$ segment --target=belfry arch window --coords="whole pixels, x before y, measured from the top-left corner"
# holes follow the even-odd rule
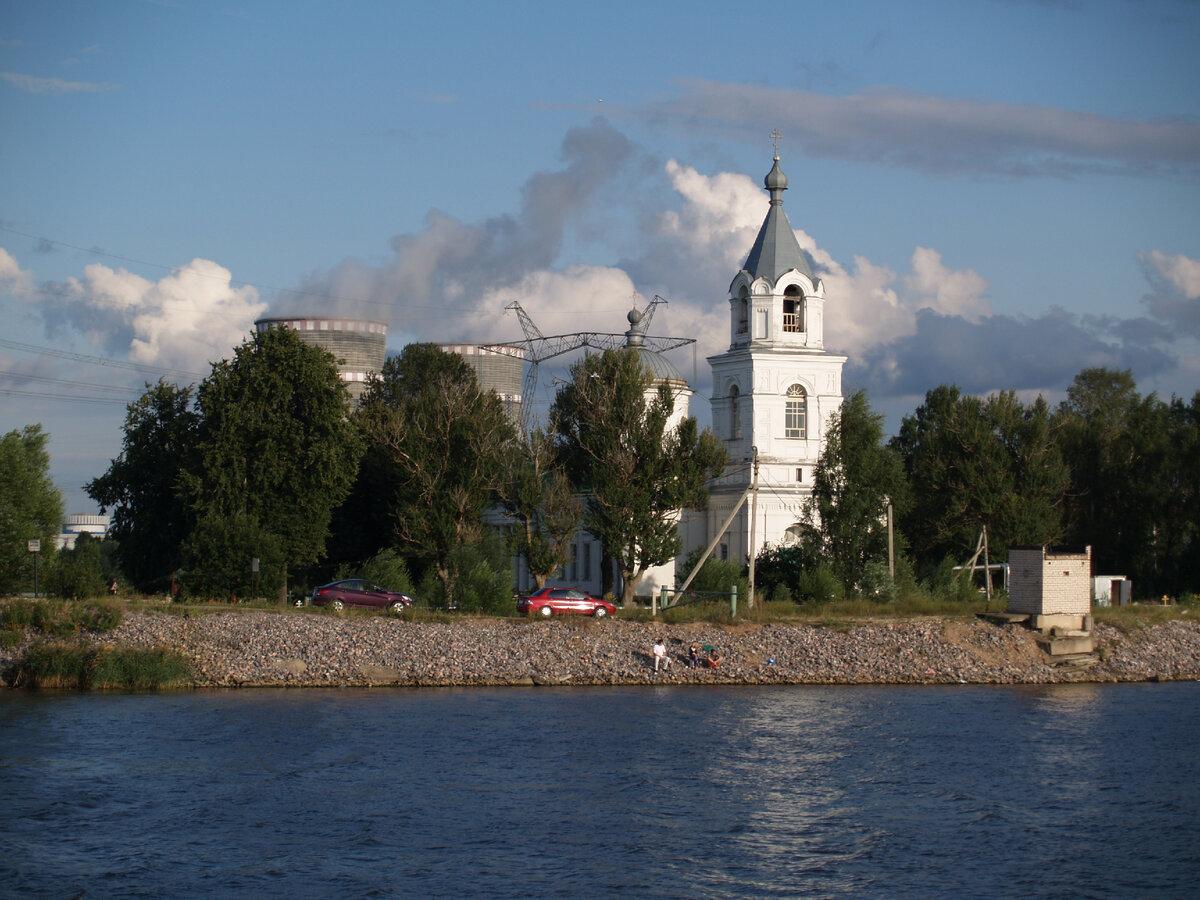
[[[783,332],[804,332],[805,328],[804,317],[804,297],[798,285],[789,285],[785,290],[783,302]]]
[[[800,384],[792,384],[787,392],[785,415],[785,438],[805,439],[806,435],[807,401],[805,389]]]
[[[745,334],[748,330],[748,296],[745,286],[743,285],[735,302],[736,310],[736,330],[738,334]]]
[[[739,399],[740,399],[740,392],[737,384],[730,386],[729,405],[730,422],[729,432],[731,440],[741,440],[742,434]]]

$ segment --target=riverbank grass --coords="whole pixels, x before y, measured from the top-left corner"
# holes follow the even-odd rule
[[[191,665],[178,653],[160,648],[99,647],[84,641],[42,641],[33,645],[16,665],[13,686],[40,689],[154,691],[160,689],[183,686],[192,681]]]

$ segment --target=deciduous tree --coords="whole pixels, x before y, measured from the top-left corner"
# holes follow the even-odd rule
[[[455,549],[479,540],[483,532],[482,514],[495,503],[516,433],[496,392],[481,390],[473,370],[458,354],[448,353],[431,344],[409,344],[399,356],[387,360],[379,377],[368,387],[358,419],[372,447],[375,475],[383,491],[380,499],[390,515],[390,525],[402,552],[431,561],[443,588],[445,604],[454,603]]]
[[[41,552],[53,554],[55,536],[60,532],[63,520],[63,505],[61,493],[49,477],[50,456],[46,448],[48,437],[39,424],[10,431],[0,439],[0,592],[12,592],[33,585],[34,561],[27,542],[33,538],[41,541]]]
[[[813,552],[825,559],[834,575],[848,587],[860,587],[867,562],[873,561],[887,564],[888,559],[887,511],[889,499],[898,516],[907,509],[909,494],[907,481],[899,454],[884,443],[883,417],[871,411],[865,392],[859,390],[846,399],[831,423],[826,444],[814,473],[813,493],[805,508],[809,544],[804,547],[806,558]]]
[[[681,509],[703,509],[708,501],[707,481],[722,471],[726,457],[725,449],[709,429],[701,433],[694,417],[683,418],[675,428],[667,428],[674,402],[670,385],[663,381],[647,400],[653,379],[635,350],[621,349],[587,356],[571,367],[571,380],[558,392],[549,416],[560,454],[578,489],[585,493],[584,527],[602,543],[606,555],[617,561],[623,581],[623,605],[631,605],[638,582],[650,568],[667,563],[679,554],[678,517]]]
[[[290,328],[275,328],[258,333],[237,348],[232,359],[218,362],[198,390],[197,403],[201,417],[196,461],[185,477],[187,496],[199,518],[232,520],[241,517],[278,538],[286,568],[314,564],[323,553],[332,512],[345,497],[354,478],[362,448],[360,436],[348,419],[348,394],[338,374],[334,357],[327,351],[306,343]],[[286,599],[286,569],[280,588],[280,600]]]
[[[191,387],[180,387],[160,380],[127,408],[122,449],[104,474],[85,485],[85,491],[105,510],[111,509],[112,521],[108,534],[118,541],[116,555],[123,575],[140,591],[163,591],[169,587],[171,575],[180,566],[180,545],[193,528],[194,518],[180,494],[180,477],[192,463],[200,418],[192,407],[193,392]]]

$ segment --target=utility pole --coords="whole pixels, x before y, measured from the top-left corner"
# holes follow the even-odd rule
[[[755,540],[757,509],[757,490],[759,470],[758,452],[756,446],[751,448],[753,465],[751,512],[751,517],[749,535],[749,567],[748,586],[747,609],[753,609],[755,601]]]

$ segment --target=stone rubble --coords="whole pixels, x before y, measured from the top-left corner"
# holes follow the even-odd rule
[[[782,624],[683,625],[574,617],[530,620],[466,617],[452,622],[408,621],[385,615],[345,615],[310,612],[228,611],[183,615],[175,612],[127,614],[120,628],[91,638],[103,644],[174,649],[192,661],[195,686],[333,686],[580,685],[686,683],[759,684],[846,683],[1047,683],[1200,679],[1200,622],[1172,621],[1126,632],[1105,623],[1096,626],[1097,654],[1085,665],[1057,664],[1038,648],[1032,632],[1019,625],[999,625],[973,618],[882,619],[835,627]],[[724,660],[718,669],[688,669],[688,645],[693,641],[717,646]],[[651,647],[662,636],[675,663],[667,673],[654,674]],[[8,670],[21,648],[8,648],[0,657],[0,670]]]

